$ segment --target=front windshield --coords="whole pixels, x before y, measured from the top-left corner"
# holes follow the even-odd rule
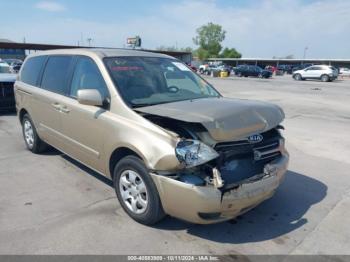
[[[0,63],[0,73],[10,73],[10,68],[7,64],[5,65],[1,65]]]
[[[118,90],[125,101],[132,107],[137,107],[153,105],[178,101],[220,96],[220,94],[212,87],[197,75],[190,70],[187,66],[175,59],[152,57],[109,57],[104,59],[105,63]]]

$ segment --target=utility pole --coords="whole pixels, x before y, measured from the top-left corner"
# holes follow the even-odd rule
[[[306,57],[306,52],[308,49],[307,45],[304,49],[303,59],[307,58]]]
[[[91,48],[91,42],[94,40],[91,38],[87,38],[89,48],[90,46]]]

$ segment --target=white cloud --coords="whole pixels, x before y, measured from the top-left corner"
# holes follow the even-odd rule
[[[58,12],[63,11],[67,8],[61,4],[56,2],[48,1],[41,1],[36,4],[35,7],[42,10],[53,12]]]
[[[350,49],[348,44],[350,40],[350,1],[335,0],[331,1],[320,1],[306,4],[301,1],[289,0],[281,1],[275,0],[259,1],[253,6],[238,7],[230,6],[223,7],[218,5],[213,1],[184,0],[180,2],[176,1],[172,4],[164,4],[148,16],[139,16],[131,14],[129,19],[118,19],[114,21],[102,22],[91,19],[62,18],[54,17],[47,23],[32,21],[25,24],[19,22],[16,24],[12,22],[11,27],[2,27],[0,33],[14,40],[20,40],[24,35],[28,42],[75,44],[80,40],[81,32],[85,38],[90,37],[94,39],[93,45],[100,46],[123,47],[128,36],[141,35],[145,48],[155,48],[159,46],[172,46],[176,45],[180,47],[193,46],[192,38],[195,34],[196,28],[208,22],[220,23],[227,32],[223,46],[234,47],[246,57],[262,57],[283,56],[291,54],[302,58],[304,47],[308,45],[307,58],[350,58]]]

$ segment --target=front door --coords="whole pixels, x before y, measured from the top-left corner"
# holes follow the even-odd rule
[[[66,139],[64,151],[68,154],[92,168],[100,172],[104,173],[104,158],[103,149],[106,135],[104,134],[109,131],[106,125],[107,121],[104,121],[105,115],[110,113],[107,106],[103,107],[84,105],[80,104],[77,100],[77,92],[81,89],[96,89],[100,92],[101,96],[107,100],[109,99],[109,93],[104,80],[96,64],[91,58],[83,56],[78,56],[70,87],[69,93],[63,102],[63,110],[62,117],[63,133]]]

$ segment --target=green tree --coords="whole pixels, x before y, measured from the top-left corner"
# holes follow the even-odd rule
[[[222,48],[221,43],[225,38],[226,31],[223,30],[221,25],[215,24],[211,22],[207,24],[200,27],[196,30],[197,35],[193,39],[194,44],[198,45],[199,47],[196,52],[199,58],[203,60],[204,59],[211,57],[218,57],[219,54]]]
[[[240,53],[234,48],[224,48],[224,50],[220,53],[220,57],[223,58],[240,58],[242,57],[241,53]]]

